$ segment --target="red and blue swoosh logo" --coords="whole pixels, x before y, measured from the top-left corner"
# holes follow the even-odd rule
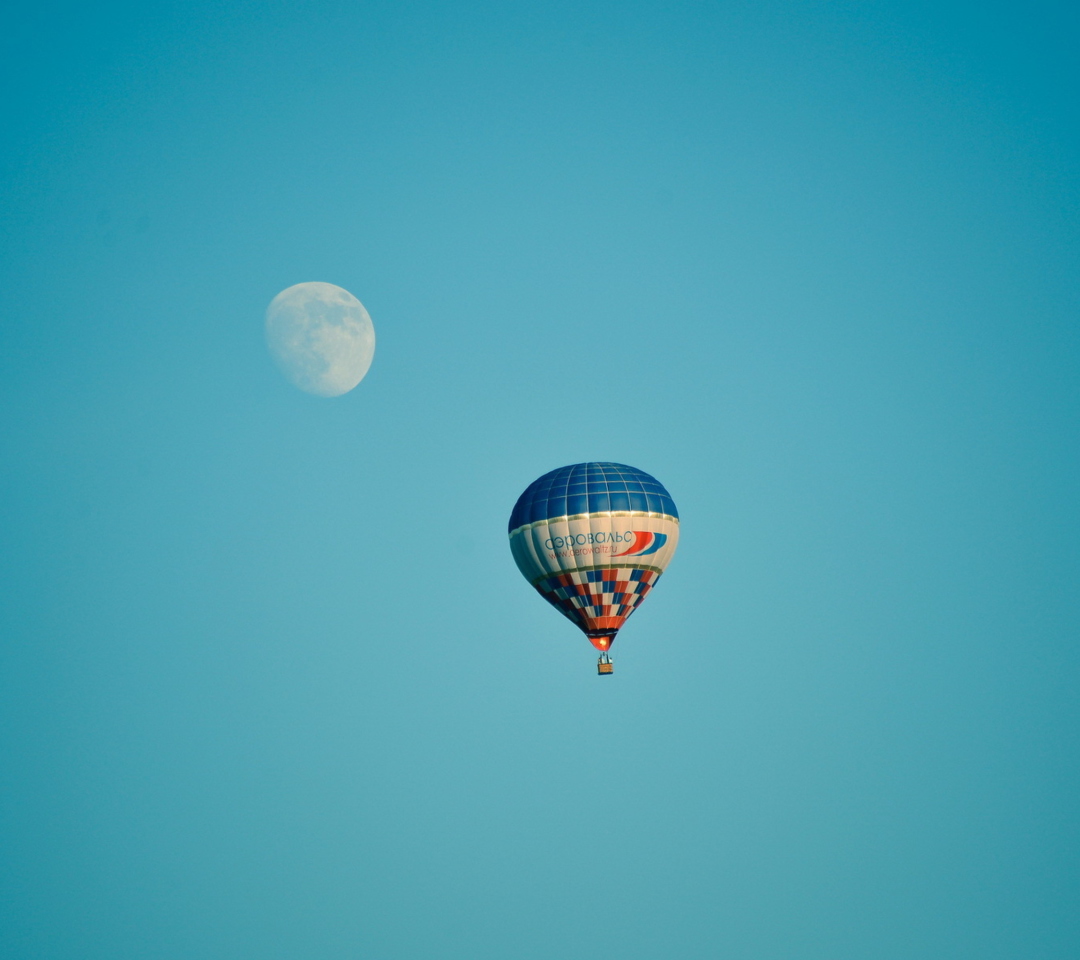
[[[633,531],[634,541],[627,549],[620,553],[611,556],[618,557],[629,557],[644,556],[656,553],[663,547],[667,539],[667,534]]]

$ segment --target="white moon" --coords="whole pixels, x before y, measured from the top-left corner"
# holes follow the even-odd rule
[[[333,284],[321,282],[304,282],[285,289],[272,300],[266,312],[265,332],[269,350],[285,376],[295,385],[306,392],[325,397],[339,396],[353,389],[366,374],[372,362],[375,345],[374,329],[369,314],[359,300],[346,290]]]

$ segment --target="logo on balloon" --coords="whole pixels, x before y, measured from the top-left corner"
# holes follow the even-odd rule
[[[667,538],[666,534],[647,532],[633,531],[634,541],[625,551],[612,555],[617,557],[632,556],[643,556],[653,554],[660,550],[666,542]]]
[[[544,547],[550,551],[558,551],[560,556],[566,557],[590,554],[607,554],[612,557],[639,557],[657,553],[665,544],[668,538],[667,534],[638,531],[629,531],[624,533],[599,531],[594,532],[551,537],[544,541]],[[614,552],[624,543],[629,545],[619,553]]]

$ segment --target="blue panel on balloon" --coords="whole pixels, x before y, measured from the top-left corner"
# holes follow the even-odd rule
[[[672,499],[664,487],[647,473],[625,465],[605,462],[577,464],[559,468],[537,479],[522,494],[514,508],[509,525],[511,531],[523,525],[555,517],[610,510],[627,510],[663,513],[677,518],[678,514]]]
[[[566,498],[566,515],[571,516],[586,513],[588,510],[587,496],[583,494],[572,494]]]

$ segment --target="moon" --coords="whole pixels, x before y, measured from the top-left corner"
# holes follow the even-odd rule
[[[265,332],[269,351],[286,377],[301,390],[322,397],[339,396],[355,388],[368,371],[374,355],[375,335],[371,318],[361,302],[344,288],[326,282],[305,282],[289,287],[275,296],[266,311]]]

